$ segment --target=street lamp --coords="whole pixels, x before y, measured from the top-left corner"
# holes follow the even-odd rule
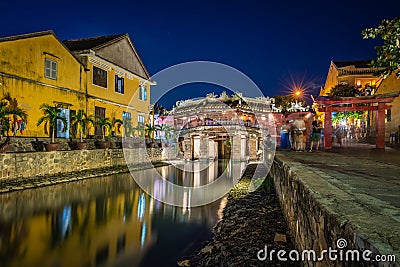
[[[293,94],[296,99],[298,99],[302,97],[303,93],[304,93],[302,89],[298,88],[294,88],[293,90]]]

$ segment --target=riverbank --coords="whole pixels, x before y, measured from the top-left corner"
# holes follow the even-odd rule
[[[5,179],[0,181],[0,194],[14,191],[35,188],[53,185],[63,183],[70,182],[92,178],[111,175],[121,173],[127,173],[130,171],[126,165],[117,165],[117,166],[98,168],[79,171],[75,171],[64,173],[55,174],[49,175],[37,176],[25,178]],[[137,170],[141,169],[157,167],[169,165],[169,162],[160,161],[152,162],[152,164],[138,164],[131,166],[131,170]]]
[[[286,262],[278,261],[274,254],[273,260],[267,259],[263,262],[257,258],[257,253],[267,245],[269,252],[273,249],[276,251],[282,249],[288,252],[294,248],[290,238],[286,222],[283,216],[273,184],[272,178],[268,177],[264,182],[262,186],[252,193],[248,193],[248,187],[256,166],[255,164],[250,164],[247,168],[243,177],[235,187],[229,192],[227,205],[224,210],[222,220],[218,222],[213,231],[214,238],[200,250],[186,260],[179,262],[177,266],[301,266],[296,262]]]

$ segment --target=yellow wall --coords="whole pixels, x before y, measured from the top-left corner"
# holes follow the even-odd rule
[[[53,105],[54,101],[72,104],[71,109],[86,109],[85,97],[86,77],[83,65],[79,63],[75,57],[71,55],[55,37],[54,35],[50,34],[44,36],[0,42],[0,94],[10,93],[11,97],[16,98],[20,106],[27,111],[28,115],[27,128],[22,134],[24,136],[47,136],[44,132],[43,126],[37,127],[36,124],[42,113],[38,107],[43,103],[47,103]],[[44,77],[44,71],[45,57],[57,62],[58,71],[56,80]]]
[[[390,122],[386,122],[385,127],[385,139],[388,143],[389,137],[391,132],[398,132],[400,125],[400,97],[398,97],[390,104],[392,105],[391,112],[391,120]],[[393,74],[389,76],[384,80],[383,80],[377,90],[377,94],[383,94],[387,93],[400,91],[400,79],[396,78],[395,74]]]

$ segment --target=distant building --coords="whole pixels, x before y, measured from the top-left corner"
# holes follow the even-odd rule
[[[386,110],[385,140],[387,142],[393,142],[400,143],[400,96],[391,103],[392,107],[391,109]],[[377,94],[383,94],[400,91],[400,79],[396,78],[395,72],[382,81],[376,91]],[[392,141],[391,139],[392,136]]]
[[[369,90],[372,95],[381,81],[381,79],[373,74],[378,70],[369,66],[371,60],[356,60],[354,61],[331,61],[324,87],[321,88],[320,95],[325,97],[330,92],[332,88],[340,84],[344,84],[353,85],[361,91]]]

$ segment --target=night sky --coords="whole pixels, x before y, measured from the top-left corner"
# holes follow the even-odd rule
[[[151,76],[165,68],[183,62],[198,60],[219,62],[240,70],[254,81],[266,96],[271,96],[288,93],[292,84],[301,82],[310,93],[317,94],[320,86],[324,84],[330,60],[347,60],[370,59],[376,56],[374,46],[380,42],[362,39],[361,32],[364,28],[376,26],[382,19],[400,16],[400,1],[393,0],[369,1],[345,1],[341,0],[329,1],[216,1],[166,1],[3,1],[1,7],[1,35],[6,36],[52,29],[61,40],[125,33],[129,34]],[[211,84],[201,84],[177,88],[161,101],[169,108],[176,99],[201,96],[210,91],[219,92],[223,89]],[[243,90],[240,88],[228,88],[234,90]]]

